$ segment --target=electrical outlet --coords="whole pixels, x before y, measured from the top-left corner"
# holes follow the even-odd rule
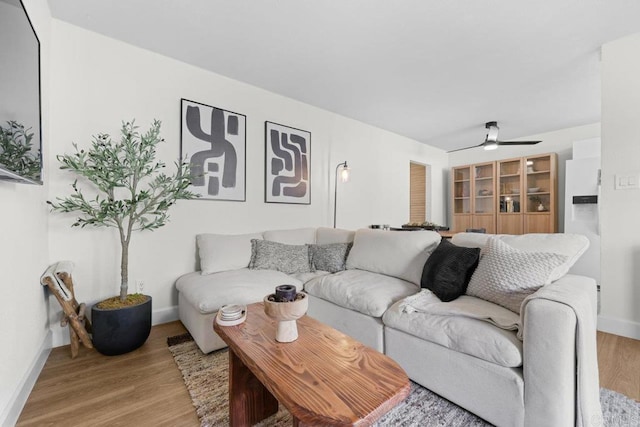
[[[138,293],[143,293],[144,291],[144,281],[142,280],[136,280],[136,284]]]

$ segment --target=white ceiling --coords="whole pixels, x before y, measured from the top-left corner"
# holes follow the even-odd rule
[[[634,0],[324,0],[109,0],[49,0],[54,17],[209,70],[368,123],[447,150],[478,144],[484,140],[486,121],[497,120],[501,128],[500,139],[510,139],[600,121],[600,72],[599,49],[603,43],[640,31],[640,1]]]

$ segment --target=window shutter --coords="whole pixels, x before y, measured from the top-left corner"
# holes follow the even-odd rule
[[[426,219],[426,167],[427,166],[411,162],[410,165],[410,215],[409,222],[418,222],[423,223]]]

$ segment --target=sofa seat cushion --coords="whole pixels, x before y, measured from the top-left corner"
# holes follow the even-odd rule
[[[386,326],[443,346],[458,352],[464,353],[504,367],[518,367],[522,365],[522,342],[516,337],[516,331],[501,329],[486,321],[460,315],[437,315],[416,311],[408,313],[403,310],[403,302],[399,301],[387,310],[383,317],[383,322]],[[424,363],[430,363],[426,359]]]
[[[176,282],[176,288],[186,300],[203,314],[208,314],[218,311],[222,306],[230,304],[249,304],[262,301],[265,296],[274,292],[276,286],[284,284],[294,284],[299,291],[303,288],[301,281],[284,273],[270,270],[252,270],[245,268],[236,270],[221,272],[203,276],[197,272],[187,274],[179,278]]]
[[[304,288],[307,293],[335,304],[373,317],[381,317],[391,305],[400,300],[419,291],[418,287],[411,283],[397,278],[361,270],[346,270],[340,272],[315,278],[305,283]]]
[[[329,272],[320,270],[315,270],[317,271],[311,272],[300,273],[290,274],[289,276],[299,281],[303,285],[313,279],[330,274]]]

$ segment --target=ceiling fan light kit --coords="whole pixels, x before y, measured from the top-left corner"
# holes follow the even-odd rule
[[[542,141],[502,141],[498,140],[498,135],[499,129],[497,121],[491,121],[485,123],[485,127],[488,131],[486,135],[485,140],[482,144],[458,149],[449,151],[447,152],[449,153],[473,148],[482,147],[486,150],[494,150],[498,148],[498,146],[505,145],[513,146],[518,145],[532,145],[537,144]]]

